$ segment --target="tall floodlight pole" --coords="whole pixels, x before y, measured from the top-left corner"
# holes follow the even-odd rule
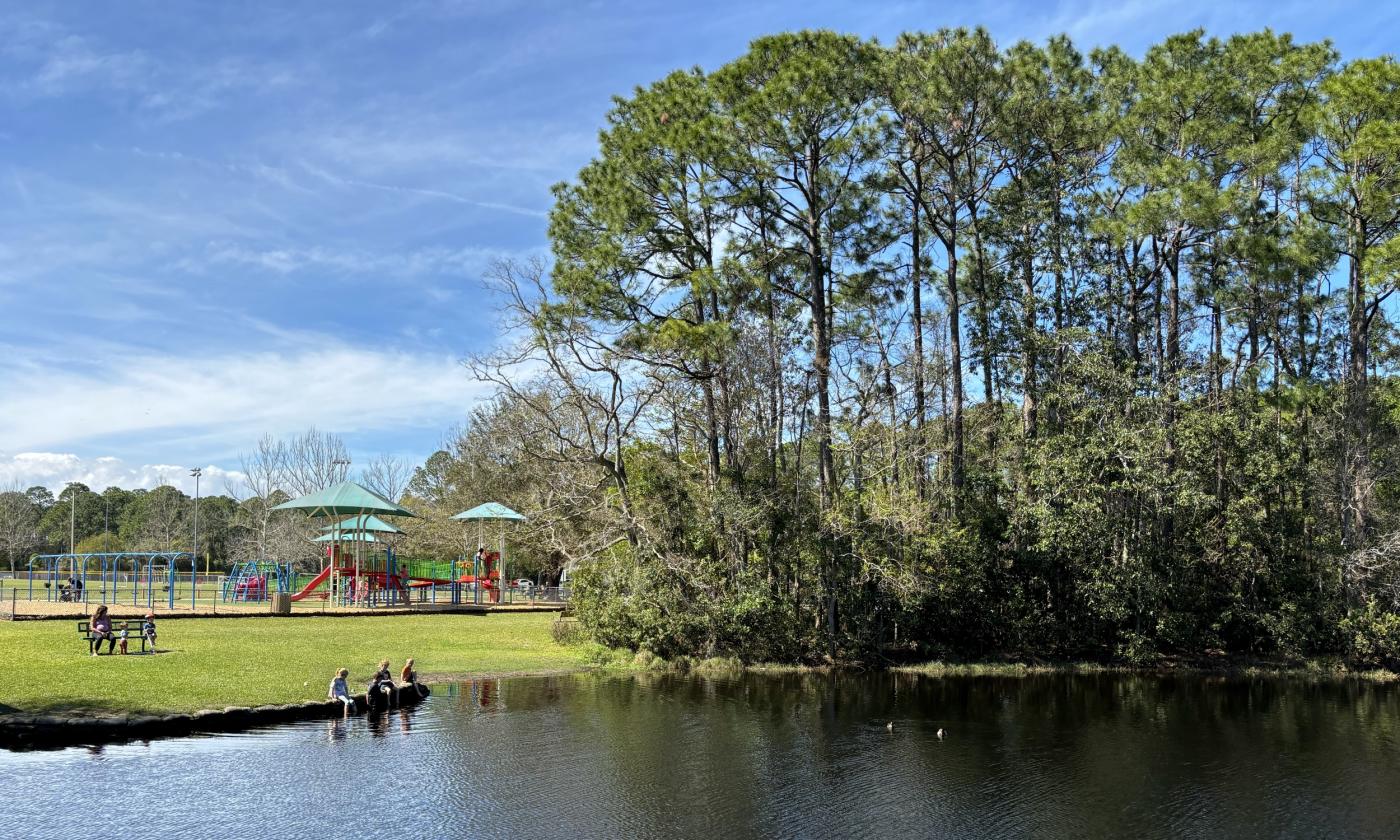
[[[77,495],[76,482],[69,482],[67,486],[70,493],[70,555],[75,554],[75,533],[76,511],[76,499]]]
[[[196,609],[196,601],[197,585],[196,581],[197,569],[197,562],[199,550],[198,545],[198,536],[200,488],[200,478],[202,474],[202,468],[196,467],[189,472],[196,480],[196,491],[194,507],[193,540],[193,548],[191,564],[191,609],[193,613]]]

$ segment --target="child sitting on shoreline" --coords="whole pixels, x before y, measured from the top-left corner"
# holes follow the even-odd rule
[[[379,665],[379,669],[371,680],[369,686],[367,699],[373,704],[372,695],[377,692],[382,692],[384,696],[384,707],[386,708],[397,705],[396,700],[397,694],[390,669],[389,660],[383,660]]]
[[[417,680],[417,674],[413,667],[414,663],[414,658],[408,658],[401,672],[401,682],[406,686],[412,686],[419,697],[423,696],[423,691]]]
[[[344,704],[344,715],[348,717],[355,701],[350,697],[347,682],[349,674],[348,669],[341,668],[331,682],[328,691],[328,699],[338,700]]]

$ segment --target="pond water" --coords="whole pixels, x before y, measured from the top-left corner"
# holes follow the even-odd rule
[[[1400,686],[1270,680],[1126,677],[1115,675],[936,679],[902,674],[746,676],[727,678],[583,675],[479,681],[443,686],[418,709],[371,718],[307,722],[246,733],[29,753],[0,753],[0,837],[508,837],[626,838],[859,837],[1400,837]]]

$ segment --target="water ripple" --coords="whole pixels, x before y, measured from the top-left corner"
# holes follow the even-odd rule
[[[879,674],[750,676],[726,679],[594,675],[473,681],[440,688],[423,707],[376,716],[302,723],[242,733],[42,753],[0,754],[0,779],[11,782],[0,836],[21,825],[24,837],[68,837],[91,833],[94,823],[111,836],[156,830],[169,837],[371,836],[391,831],[417,836],[614,838],[833,837],[1400,836],[1400,691],[1395,687],[1250,681],[1158,680],[1113,676],[934,679]]]

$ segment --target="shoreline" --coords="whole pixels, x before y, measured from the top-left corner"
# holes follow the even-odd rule
[[[154,714],[33,714],[11,713],[0,716],[0,748],[12,751],[52,750],[78,746],[91,746],[189,736],[246,731],[266,726],[305,720],[338,718],[344,715],[343,703],[334,700],[247,707],[232,706],[221,709],[206,709],[188,713]],[[394,707],[401,708],[419,705],[431,692],[422,695],[410,685],[395,685]],[[366,693],[354,695],[353,714],[371,713]]]
[[[925,663],[888,667],[892,672],[934,677],[972,677],[981,676],[1009,678],[1054,675],[1077,675],[1112,674],[1151,677],[1224,677],[1247,678],[1301,679],[1338,682],[1359,681],[1377,684],[1386,684],[1400,681],[1400,674],[1386,669],[1352,669],[1340,663],[1323,660],[1310,660],[1299,663],[1290,663],[1247,660],[1214,662],[1208,661],[1165,662],[1151,665],[1106,664],[1089,661],[1059,662],[949,662],[937,660]]]
[[[843,672],[879,671],[931,678],[1022,678],[1063,675],[1114,675],[1167,678],[1174,677],[1306,680],[1320,682],[1361,682],[1378,685],[1400,682],[1400,675],[1384,669],[1356,671],[1332,663],[1312,662],[1296,665],[1251,662],[1225,663],[1171,663],[1152,666],[1111,665],[1089,662],[1040,663],[1026,662],[933,662],[868,669],[855,665],[797,665],[777,663],[736,664],[734,660],[672,662],[649,656],[644,662],[618,661],[573,667],[422,674],[419,683],[427,687],[478,680],[556,677],[587,673],[627,675],[672,673],[681,676],[720,678],[750,673],[772,675],[811,675]],[[340,716],[342,706],[334,701],[309,701],[300,703],[230,707],[184,712],[103,713],[84,710],[32,713],[0,709],[0,749],[17,750],[51,749],[241,731],[282,723]],[[426,697],[403,694],[408,686],[397,686],[400,706],[415,706]],[[355,714],[368,707],[364,693],[356,696]]]

